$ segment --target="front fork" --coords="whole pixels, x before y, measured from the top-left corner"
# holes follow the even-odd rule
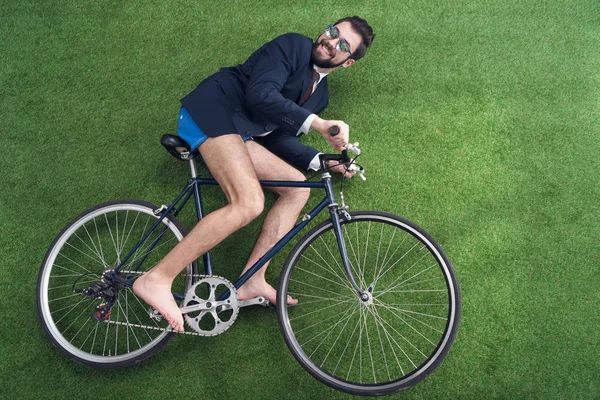
[[[339,215],[340,207],[337,203],[333,190],[333,186],[331,182],[331,176],[328,172],[324,172],[322,175],[330,205],[328,206],[333,227],[346,275],[357,292],[358,296],[364,302],[368,302],[370,295],[366,288],[362,289],[356,281],[352,273],[344,238]],[[345,209],[341,211],[349,217]]]

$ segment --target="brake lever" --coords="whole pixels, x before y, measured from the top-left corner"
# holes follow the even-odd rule
[[[363,167],[356,164],[352,164],[348,167],[348,171],[350,171],[354,172],[364,181],[366,181],[366,176],[365,178],[364,173],[365,169]]]

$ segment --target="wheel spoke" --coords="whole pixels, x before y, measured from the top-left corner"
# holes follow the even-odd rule
[[[106,264],[104,260],[102,259],[100,254],[96,251],[98,250],[93,249],[79,237],[76,232],[74,234],[82,243],[85,246],[91,251],[94,256],[94,257],[85,252],[68,242],[64,243],[67,245],[84,255],[93,261],[98,263],[101,264],[102,268],[106,268]]]
[[[328,301],[344,300],[353,301],[347,299],[347,296],[343,297],[333,298],[326,298],[319,296],[314,296],[305,294],[301,294],[293,292],[288,292],[288,295],[295,297],[301,296],[303,297],[318,298],[318,300],[304,301],[299,305],[304,306],[305,306],[309,304],[320,303],[322,303]]]
[[[313,272],[309,271],[299,267],[295,267],[299,270],[305,272],[309,274],[320,278],[324,280],[332,283],[339,286],[343,287],[343,288],[351,290],[351,292],[354,292],[354,289],[348,286],[324,277],[325,276],[322,276]]]
[[[129,316],[128,309],[129,311],[128,302],[128,296],[125,296],[126,301],[125,304],[125,311],[121,308],[121,312],[123,313],[127,327],[131,332],[132,333],[134,338],[138,345],[138,349],[142,347],[136,334],[135,331],[131,325],[131,323],[129,320]],[[128,352],[130,352],[129,345],[129,335],[128,338]],[[119,301],[118,303],[117,301],[118,306],[121,307],[121,306]]]
[[[141,253],[137,255],[123,267],[129,268],[137,261],[142,258],[159,249],[169,245],[175,240],[177,239],[173,238],[172,238],[167,241],[162,241],[162,243],[155,246],[151,249],[150,248],[150,244],[144,251],[144,253]],[[147,270],[151,269],[155,265],[151,265]]]
[[[106,329],[104,343],[102,354],[104,357],[106,353],[106,351],[107,343],[109,335],[108,333],[109,333],[110,324],[108,323],[106,323]],[[109,352],[110,354],[110,349]]]
[[[344,266],[342,265],[338,262],[338,258],[341,259],[341,254],[338,254],[338,256],[335,256],[329,246],[325,241],[321,235],[319,238],[324,245],[325,245],[327,250],[334,262],[337,268],[343,274],[339,277],[343,282],[348,283],[348,287],[354,291],[354,289],[348,281],[345,270]]]
[[[332,373],[335,374],[336,371],[348,347],[352,341],[352,337],[353,338],[356,331],[360,325],[360,319],[357,319],[357,323],[351,335],[349,340],[348,340],[344,349],[341,354],[337,364]]]
[[[396,285],[396,282],[402,278],[406,273],[418,264],[427,256],[428,256],[428,253],[424,253],[421,257],[392,282],[389,286],[390,287],[395,287],[392,285]],[[436,265],[434,265],[430,267],[413,276],[417,276],[426,271],[434,267]],[[381,292],[385,293],[386,289],[385,289]],[[406,280],[407,281],[413,278],[412,277]],[[401,284],[397,285],[401,287]]]
[[[294,332],[297,334],[308,329],[310,329],[320,325],[333,319],[339,319],[339,315],[338,314],[334,314],[330,317],[325,319],[322,319],[317,322],[313,324],[297,330]]]
[[[140,306],[142,310],[145,310],[148,306],[143,304],[140,300],[138,296],[136,295],[135,294],[131,288],[127,288],[127,294],[131,294]],[[154,318],[150,318],[153,323],[158,327],[160,327],[156,320]],[[140,324],[142,324],[141,322],[140,320]],[[149,337],[151,336],[149,335],[148,335]]]
[[[359,257],[355,251],[352,242],[351,237],[348,233],[346,228],[344,227],[347,225],[342,225],[344,232],[344,237],[347,237],[346,243],[349,244],[353,255],[356,262],[355,264],[351,262],[350,261],[349,256],[348,258],[348,262],[350,265],[351,270],[355,279],[358,278],[359,283],[362,287],[366,287],[366,285],[362,276],[358,273],[357,274],[356,268],[360,268],[360,264]]]
[[[387,362],[387,359],[383,344],[383,342],[381,338],[380,327],[379,329],[380,324],[375,315],[375,314],[374,310],[370,307],[368,310],[370,311],[372,315],[375,322],[375,326],[377,331],[377,337],[378,335],[381,351],[381,353],[383,357],[383,363],[386,369],[388,377],[388,380],[392,380],[391,376]]]
[[[54,323],[57,324],[59,323],[76,308],[84,301],[86,300],[86,298],[82,298],[80,301],[70,308],[68,312],[63,315],[59,320]],[[61,308],[60,310],[54,311],[57,312],[63,310],[70,307],[65,307],[66,308]],[[52,312],[51,314],[53,314]]]
[[[129,242],[129,239],[134,228],[135,228],[138,218],[140,214],[138,213],[137,213],[127,235],[123,243],[123,249],[125,248],[125,244]],[[145,229],[142,231],[145,232]]]
[[[97,255],[99,261],[102,263],[103,269],[106,269],[107,265],[104,259],[103,255],[99,250],[94,241],[94,240],[87,229],[86,225],[81,226],[83,227],[87,235],[90,240],[90,242],[94,248],[93,253]],[[74,232],[74,235],[85,245],[89,248],[89,244],[88,246],[83,239],[76,233],[78,232]]]
[[[361,314],[358,319],[359,332],[359,336],[356,344],[352,359],[349,367],[347,377],[346,375],[346,380],[348,380],[350,376],[358,348],[362,343],[362,332],[363,328],[362,319],[362,307],[359,312]],[[360,375],[360,381],[362,384],[362,372]],[[361,368],[359,365],[359,369]]]
[[[349,300],[347,301],[339,302],[335,304],[330,305],[326,307],[318,309],[314,311],[291,318],[290,317],[290,321],[296,320],[319,312],[322,312],[333,307],[339,306],[339,305],[348,303],[352,302]]]
[[[389,310],[397,311],[401,313],[407,317],[418,322],[423,325],[440,334],[443,334],[443,330],[435,328],[419,319],[413,316],[409,315],[411,313],[432,318],[438,319],[447,322],[447,317],[441,317],[428,314],[413,312],[396,308],[381,304],[381,306]],[[444,324],[445,327],[445,322]]]
[[[94,218],[93,220],[98,241],[98,247],[100,251],[101,257],[101,258],[105,264],[105,268],[108,268],[109,263],[106,263],[106,261],[103,250],[102,243],[97,225],[96,219]],[[87,233],[87,229],[84,224],[83,227],[86,231]],[[91,240],[91,237],[88,231],[88,237],[89,235]],[[92,242],[93,244],[93,239]]]
[[[331,346],[325,357],[321,363],[320,366],[322,367],[325,363],[331,352],[336,346],[339,340],[346,328],[346,327],[356,312],[357,310],[355,307],[355,309],[352,313],[347,319],[346,317],[346,321],[340,332]]]
[[[100,323],[98,320],[94,331],[94,335],[91,347],[89,352],[90,354],[94,354],[93,351],[94,348],[97,335],[98,328]]]
[[[436,346],[436,343],[433,343],[430,339],[426,337],[418,330],[396,313],[389,307],[385,306],[387,305],[382,304],[382,307],[388,310],[391,314],[395,316],[407,326],[412,330],[415,332],[430,344],[433,346]],[[408,343],[416,349],[408,339],[406,339]],[[419,349],[420,354],[421,354],[426,357],[423,353],[422,354]]]
[[[367,321],[368,313],[364,312],[365,318],[364,316],[365,324],[365,331],[367,340],[367,344],[369,352],[369,356],[371,363],[372,370],[374,383],[377,383],[372,353],[370,340],[369,333],[368,325]]]
[[[339,296],[339,293],[334,292],[330,290],[325,289],[311,284],[295,279],[294,280],[290,279],[290,282],[298,283],[324,292],[335,294],[333,295]]]
[[[116,243],[112,232],[111,225],[108,220],[107,214],[104,214],[104,216],[108,230],[110,234],[110,238],[113,244],[114,250],[115,248],[116,259],[115,263],[118,264],[120,264],[120,258],[118,252],[118,247]]]
[[[417,242],[405,253],[395,262],[384,271],[386,272],[382,272],[375,282],[375,284],[385,275],[391,270],[401,261],[420,243]],[[389,258],[392,259],[393,255]],[[399,277],[395,279],[399,279],[401,277]],[[399,249],[399,248],[400,247],[396,248]]]
[[[376,279],[379,269],[379,263],[381,247],[383,236],[383,232],[385,225],[386,224],[381,224],[381,231],[379,236],[379,240],[377,253],[375,266],[373,269],[373,278],[371,286],[373,287],[376,281]],[[389,251],[389,246],[388,249]]]
[[[438,277],[428,279],[428,280],[416,282],[413,282],[407,285],[405,285],[405,283],[410,281],[420,275],[424,273],[437,266],[437,264],[428,267],[417,273],[397,284],[391,288],[392,290],[396,289],[400,287],[408,286],[421,283],[430,281],[435,279],[439,279],[443,277],[440,276],[436,276]],[[385,289],[382,291],[385,292]]]
[[[377,325],[381,327],[388,341],[388,343],[400,370],[402,375],[404,376],[405,374],[397,355],[391,342],[390,339],[393,340],[393,338],[386,328],[383,324],[383,321],[378,312],[376,308],[374,308],[371,310],[376,318],[377,322]],[[406,357],[406,354],[399,345],[398,346],[394,339],[394,341]]]
[[[72,260],[72,259],[62,253],[62,252],[58,254],[60,255],[60,256],[68,260],[72,263],[76,265],[88,273],[92,274],[92,272],[88,269],[82,266],[78,263]]]
[[[337,278],[341,283],[343,285],[349,289],[353,292],[354,290],[346,277],[343,277],[336,273],[325,260],[320,254],[320,253],[311,246],[311,247],[320,258],[327,267],[327,268],[323,267],[322,265],[307,257],[303,254],[301,257],[306,260],[320,268],[324,270],[329,272]]]
[[[310,356],[316,352],[330,335],[339,324],[344,322],[344,321],[352,316],[351,312],[354,307],[349,307],[342,316],[335,324],[328,328],[322,331],[311,339],[305,342],[304,342],[303,346],[311,342],[318,337],[326,333],[328,334],[321,340],[318,346],[314,349],[312,354]]]

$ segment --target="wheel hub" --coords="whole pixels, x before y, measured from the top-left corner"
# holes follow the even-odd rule
[[[366,292],[362,292],[359,297],[360,302],[363,306],[367,307],[373,304],[373,299],[372,294],[368,291],[364,291]]]

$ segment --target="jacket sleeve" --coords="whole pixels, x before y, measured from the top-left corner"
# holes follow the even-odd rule
[[[310,44],[308,39],[298,34],[285,34],[266,44],[256,62],[248,82],[245,99],[246,105],[251,111],[254,117],[258,117],[270,123],[275,124],[288,133],[295,134],[309,115],[309,111],[298,105],[293,101],[285,98],[280,92],[292,72],[302,65],[306,65],[310,61],[301,59],[306,56],[307,50],[303,48]]]
[[[296,136],[288,134],[279,129],[261,139],[264,146],[273,153],[295,167],[303,171],[308,171],[310,163],[319,152],[319,151],[312,147],[301,143]]]

